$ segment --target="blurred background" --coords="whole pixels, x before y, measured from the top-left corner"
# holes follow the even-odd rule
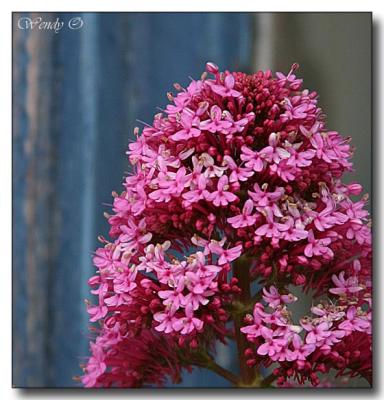
[[[84,300],[89,294],[86,282],[93,272],[91,253],[98,247],[97,236],[108,232],[108,226],[102,212],[109,210],[112,190],[122,191],[121,181],[128,168],[125,152],[138,119],[150,123],[154,114],[167,103],[166,92],[171,91],[174,81],[187,86],[190,77],[199,78],[207,61],[214,61],[221,69],[240,70],[250,73],[262,68],[288,72],[294,61],[300,64],[299,73],[307,88],[317,90],[320,95],[320,105],[327,114],[329,128],[351,137],[356,148],[354,163],[356,170],[353,179],[361,182],[366,192],[371,193],[371,13],[34,13],[13,13],[13,385],[17,387],[73,387],[79,385],[71,378],[82,373],[78,365],[88,353],[87,316]],[[224,380],[204,371],[197,371],[185,377],[183,386],[226,386]],[[59,32],[26,28],[25,18],[40,18],[54,22],[57,18],[65,24]],[[228,368],[233,364],[232,349],[218,348],[218,361]],[[68,29],[69,20],[80,17],[83,22],[81,29]]]

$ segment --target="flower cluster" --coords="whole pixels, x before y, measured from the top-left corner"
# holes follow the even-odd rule
[[[336,295],[337,298],[324,301],[311,308],[312,316],[306,316],[300,319],[298,326],[294,324],[292,314],[288,309],[288,304],[298,300],[292,293],[282,294],[273,286],[263,289],[263,299],[266,304],[267,308],[261,302],[256,303],[253,312],[253,316],[248,315],[246,319],[249,325],[240,329],[246,334],[247,340],[255,346],[246,349],[247,363],[250,367],[262,363],[267,367],[276,361],[279,365],[273,372],[280,386],[285,386],[289,377],[304,385],[307,380],[316,387],[320,382],[319,373],[328,373],[333,368],[337,370],[337,376],[344,374],[364,376],[370,383],[372,379],[371,340],[371,302],[370,281],[360,280],[355,269],[349,278],[345,280],[345,271],[340,272],[339,276],[333,275],[332,279],[336,287],[329,289],[330,294]],[[353,263],[360,268],[359,262]]]
[[[181,380],[181,371],[174,343],[166,338],[148,330],[143,330],[138,338],[130,334],[121,326],[119,322],[115,323],[110,321],[103,328],[103,334],[90,344],[92,354],[87,365],[87,373],[82,379],[85,387],[137,387],[141,387],[146,384],[153,384],[164,385],[166,376],[170,377],[175,383]],[[110,351],[110,346],[114,346],[114,350]],[[105,373],[108,366],[109,372]]]
[[[298,365],[296,379],[317,382],[317,372],[333,368],[369,376],[366,348],[357,355],[349,350],[348,344],[370,335],[370,320],[366,305],[370,290],[371,262],[371,236],[365,196],[356,201],[350,197],[360,195],[362,188],[358,183],[343,184],[342,174],[352,170],[350,140],[326,128],[325,118],[317,104],[317,94],[301,88],[303,82],[294,75],[296,64],[288,74],[264,72],[249,75],[239,72],[220,72],[216,64],[208,63],[207,70],[199,80],[193,80],[186,89],[175,83],[176,94],[168,93],[169,103],[141,133],[135,128],[136,139],[127,152],[133,172],[125,178],[123,193],[114,193],[113,214],[106,214],[110,227],[110,240],[100,237],[103,246],[96,250],[93,261],[98,273],[88,281],[98,301],[87,304],[91,322],[99,322],[98,337],[91,344],[92,356],[86,366],[82,381],[85,386],[134,386],[153,383],[162,384],[168,379],[179,380],[181,368],[192,366],[185,355],[213,351],[216,340],[224,342],[241,330],[253,344],[246,352],[248,368],[258,368],[259,364],[279,363],[279,380]],[[294,285],[317,296],[337,297],[337,303],[330,301],[312,310],[316,316],[294,325],[285,306],[296,299],[287,290],[288,285]],[[244,318],[249,325],[240,328],[236,315],[255,303],[254,316]],[[258,293],[251,293],[252,281],[264,286],[263,298],[273,312],[266,311]]]

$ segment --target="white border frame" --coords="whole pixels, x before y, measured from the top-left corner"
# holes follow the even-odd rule
[[[141,0],[134,3],[123,0],[100,1],[68,0],[62,3],[44,0],[28,1],[15,0],[11,2],[1,1],[0,6],[1,13],[0,28],[1,47],[0,80],[1,93],[0,100],[0,108],[2,127],[0,134],[0,181],[1,193],[0,198],[1,222],[0,238],[1,248],[1,267],[0,291],[2,311],[1,316],[1,328],[0,353],[2,357],[0,376],[0,393],[2,399],[10,400],[20,398],[70,398],[75,399],[83,397],[119,397],[140,398],[155,397],[159,399],[182,397],[186,399],[207,395],[212,398],[229,397],[285,398],[299,395],[296,391],[247,391],[199,390],[193,391],[189,390],[139,391],[84,391],[80,392],[71,389],[31,391],[27,395],[25,390],[11,388],[11,231],[11,207],[12,202],[11,187],[11,31],[11,11],[230,11],[266,12],[271,11],[344,11],[372,11],[375,29],[374,42],[374,89],[373,103],[376,114],[373,121],[374,147],[377,156],[374,166],[374,204],[381,205],[383,182],[382,160],[383,142],[380,136],[382,131],[382,107],[380,103],[383,93],[383,88],[380,73],[383,67],[383,29],[382,25],[384,16],[382,1],[334,0],[311,1],[303,0],[288,1],[276,0],[263,2],[255,0],[245,0],[238,2],[223,0],[219,1],[213,0],[209,1],[197,0],[183,4],[179,1],[167,0],[167,5],[160,1],[147,1]],[[312,397],[332,397],[380,396],[383,379],[383,350],[384,346],[380,344],[383,320],[380,293],[382,291],[383,275],[380,271],[383,267],[381,251],[384,225],[379,207],[374,210],[375,220],[374,224],[375,254],[375,338],[375,361],[374,381],[375,389],[370,393],[358,389],[343,391],[327,391],[303,392],[299,394]]]

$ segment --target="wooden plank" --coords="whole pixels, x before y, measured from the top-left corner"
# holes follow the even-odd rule
[[[51,53],[52,45],[52,36],[16,31],[14,38],[15,43],[14,62],[15,73],[14,100],[14,188],[15,192],[14,215],[14,236],[13,245],[14,267],[13,273],[14,281],[13,291],[14,307],[14,382],[14,386],[43,386],[46,382],[45,377],[48,328],[47,322],[48,312],[48,288],[52,262],[55,257],[55,213],[52,206],[55,200],[54,180],[55,162],[54,156],[55,138],[51,131],[52,77]]]
[[[77,31],[62,31],[58,37],[57,49],[54,58],[58,84],[56,88],[57,117],[56,128],[58,134],[57,187],[59,194],[57,202],[60,224],[58,235],[58,254],[55,266],[55,272],[51,283],[52,287],[50,300],[52,315],[52,322],[49,341],[50,350],[48,360],[50,366],[48,380],[49,386],[76,386],[72,377],[81,373],[79,366],[82,357],[88,354],[87,341],[87,315],[83,300],[88,295],[87,280],[92,271],[91,254],[96,246],[95,218],[100,218],[102,213],[96,213],[95,193],[96,187],[96,153],[99,137],[99,130],[97,125],[98,111],[97,101],[100,95],[98,83],[98,14],[87,14],[83,16],[85,24],[84,29]],[[68,14],[61,17],[65,23],[78,14]]]

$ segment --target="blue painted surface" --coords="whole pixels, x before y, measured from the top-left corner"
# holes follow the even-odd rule
[[[97,244],[97,235],[107,233],[108,227],[101,213],[109,208],[103,203],[111,203],[111,190],[120,191],[122,178],[129,168],[124,153],[138,119],[150,122],[157,109],[166,105],[166,92],[172,89],[172,83],[188,84],[188,76],[199,77],[207,60],[215,61],[221,68],[250,70],[253,15],[240,13],[177,13],[157,13],[103,14],[87,13],[81,15],[85,25],[78,32],[64,29],[57,34],[41,31],[20,31],[14,22],[14,87],[13,174],[14,191],[13,230],[13,386],[42,387],[58,387],[77,386],[72,377],[81,373],[79,362],[88,354],[87,317],[83,300],[88,295],[87,278],[92,274],[91,255]],[[198,371],[185,377],[183,386],[223,386],[226,382],[212,374]],[[43,16],[54,20],[58,15],[65,23],[76,14],[63,13]],[[21,14],[14,14],[15,21]]]

